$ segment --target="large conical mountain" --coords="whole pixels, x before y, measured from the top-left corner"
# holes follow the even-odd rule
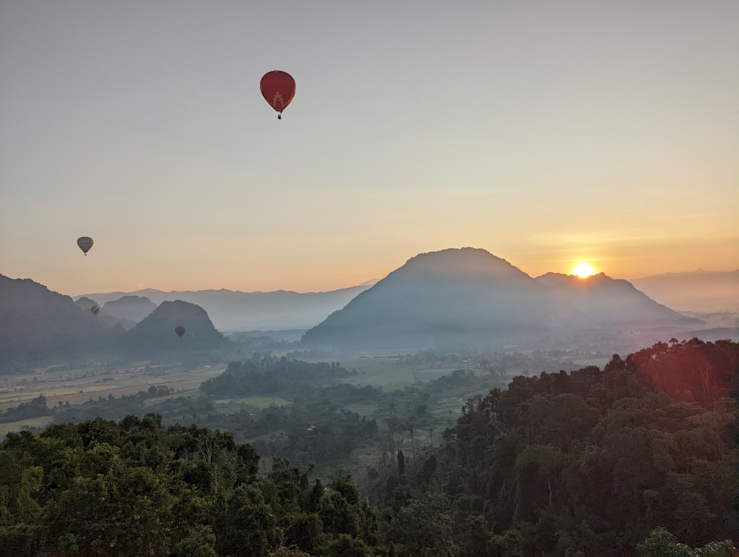
[[[603,274],[584,279],[577,277],[551,273],[535,279],[503,260],[482,249],[462,248],[422,254],[412,259],[305,334],[303,343],[348,348],[412,348],[434,345],[497,345],[592,329],[606,331],[620,327],[700,326],[700,321],[690,322],[680,314],[653,301],[626,281],[612,279]]]
[[[227,348],[232,345],[222,334],[215,329],[205,310],[197,305],[182,301],[162,302],[151,314],[146,317],[125,335],[125,343],[129,349],[145,352],[190,350],[211,350],[223,348]],[[179,326],[185,327],[185,332],[180,339],[174,329]]]
[[[443,343],[498,343],[541,335],[550,330],[574,326],[582,317],[552,297],[549,289],[506,261],[482,249],[465,248],[446,250],[418,255],[371,288],[355,297],[345,308],[330,315],[325,321],[307,332],[303,339],[304,343],[366,347],[412,347]]]

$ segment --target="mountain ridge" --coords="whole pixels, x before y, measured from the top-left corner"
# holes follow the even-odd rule
[[[593,329],[604,329],[618,325],[657,325],[681,323],[689,319],[649,298],[626,281],[601,275],[589,280],[553,273],[534,279],[507,261],[481,249],[461,248],[420,254],[411,259],[321,323],[306,332],[302,340],[306,344],[371,348],[464,343],[506,344],[553,334]]]
[[[661,274],[630,280],[633,285],[653,299],[679,311],[695,311],[704,312],[735,311],[739,312],[739,270],[729,271],[707,271],[699,270],[694,272]]]
[[[599,326],[624,324],[629,323],[634,324],[643,321],[657,323],[661,321],[674,322],[682,322],[686,324],[698,324],[700,320],[692,320],[669,308],[653,300],[633,286],[630,282],[623,279],[614,279],[602,273],[584,277],[549,272],[534,279],[551,288],[563,301],[574,307]]]
[[[98,321],[92,313],[76,304],[71,297],[54,291],[30,279],[13,279],[0,275],[0,368],[5,369],[18,363],[42,361],[58,356],[73,357],[89,352],[91,347],[103,349],[109,348],[116,335],[123,332],[108,327]]]
[[[370,287],[361,285],[332,291],[303,293],[281,290],[269,292],[244,292],[225,289],[213,289],[194,291],[176,291],[166,292],[154,289],[144,289],[129,293],[118,292],[83,295],[103,304],[124,296],[144,296],[157,305],[165,301],[181,300],[197,304],[205,309],[216,328],[221,331],[281,330],[296,329],[308,329],[324,319],[331,313],[343,307],[358,294]]]
[[[527,337],[570,325],[573,319],[583,317],[564,310],[556,300],[543,304],[549,296],[548,288],[505,260],[478,248],[460,248],[420,254],[414,257],[354,299],[344,308],[330,315],[325,321],[306,332],[302,342],[323,344],[332,337],[340,344],[392,347],[405,346],[427,346],[439,342],[480,342],[492,337],[503,339]],[[501,309],[505,317],[500,319]]]

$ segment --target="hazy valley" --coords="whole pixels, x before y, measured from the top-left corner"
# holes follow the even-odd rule
[[[213,431],[228,432],[221,451],[232,442],[249,449],[251,472],[271,481],[288,468],[330,491],[346,480],[374,506],[350,511],[367,520],[379,509],[395,517],[393,526],[374,526],[365,532],[330,525],[328,510],[307,506],[301,512],[316,515],[322,534],[292,538],[298,515],[283,516],[292,547],[339,556],[385,554],[391,546],[416,551],[464,546],[468,555],[513,555],[513,546],[547,554],[542,517],[554,512],[563,521],[567,513],[545,502],[583,496],[565,488],[565,478],[577,473],[582,486],[592,480],[580,469],[591,454],[574,442],[613,444],[615,437],[593,442],[598,427],[605,427],[623,398],[647,405],[690,402],[697,421],[734,388],[739,351],[728,339],[739,340],[735,312],[675,311],[646,295],[629,282],[598,274],[586,278],[550,273],[534,278],[484,250],[466,248],[418,255],[376,284],[321,294],[208,292],[90,294],[73,300],[29,280],[0,279],[0,435],[19,443],[11,432],[59,432],[54,427],[112,428],[124,439],[155,419],[157,435],[192,435],[205,440]],[[696,546],[733,531],[732,521],[724,516],[709,532],[663,509],[657,520],[644,509],[634,511],[644,520],[640,527],[601,515],[597,501],[587,508],[592,520],[611,521],[628,537],[616,540],[606,527],[596,527],[591,546],[613,545],[634,548],[655,526],[666,524]],[[503,483],[494,498],[477,481],[505,481],[486,476],[491,467],[469,451],[475,442],[513,458],[498,473],[526,474],[526,498],[514,503],[529,514],[513,519]],[[398,524],[412,524],[411,509],[458,526],[428,546],[426,525],[397,531]],[[496,429],[528,436],[520,447],[486,431],[480,419],[490,407],[500,414]],[[222,517],[208,526],[221,553],[235,547],[224,528],[231,518]],[[726,502],[714,491],[691,487],[716,513]],[[496,516],[503,530],[482,526],[482,539],[463,524]],[[703,455],[714,474],[730,460],[722,453]],[[367,548],[355,553],[337,549],[344,535]],[[661,382],[667,368],[683,379],[679,387]],[[249,323],[270,323],[278,330],[237,330]],[[677,493],[674,484],[653,478],[661,493]],[[211,311],[224,323],[239,323],[235,330],[218,329]],[[707,370],[713,379],[694,381],[693,369]],[[725,425],[700,433],[728,438]],[[668,452],[675,461],[685,440],[677,440]],[[617,451],[602,456],[613,467],[620,457]],[[564,412],[579,422],[559,427]],[[712,410],[727,425],[728,408]],[[687,418],[678,427],[687,432],[696,424]],[[471,470],[461,474],[458,459],[465,459]],[[529,537],[514,534],[530,523]],[[556,447],[541,440],[548,435],[559,441]],[[516,419],[511,408],[529,408]],[[202,441],[186,441],[203,450]],[[580,548],[586,542],[565,542]],[[659,390],[669,399],[654,398]]]

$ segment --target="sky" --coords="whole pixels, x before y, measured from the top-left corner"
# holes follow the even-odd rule
[[[739,269],[739,1],[412,1],[132,1],[128,2],[0,0],[0,273],[13,278],[30,278],[66,295],[154,288],[163,290],[328,291],[383,277],[417,254],[455,247],[484,248],[534,277],[551,271],[569,273],[582,261],[614,278],[637,278],[660,273]],[[280,121],[261,95],[258,82],[270,69],[290,72],[297,84],[297,94]],[[96,243],[86,258],[75,244],[79,236],[91,236]]]

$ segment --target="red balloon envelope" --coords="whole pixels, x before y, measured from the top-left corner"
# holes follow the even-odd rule
[[[269,104],[279,113],[278,118],[281,118],[281,113],[290,103],[295,95],[296,87],[295,81],[288,73],[280,71],[271,71],[264,75],[261,80],[260,86],[262,94]]]
[[[182,326],[177,326],[175,329],[176,334],[181,338],[185,332],[187,330]]]

